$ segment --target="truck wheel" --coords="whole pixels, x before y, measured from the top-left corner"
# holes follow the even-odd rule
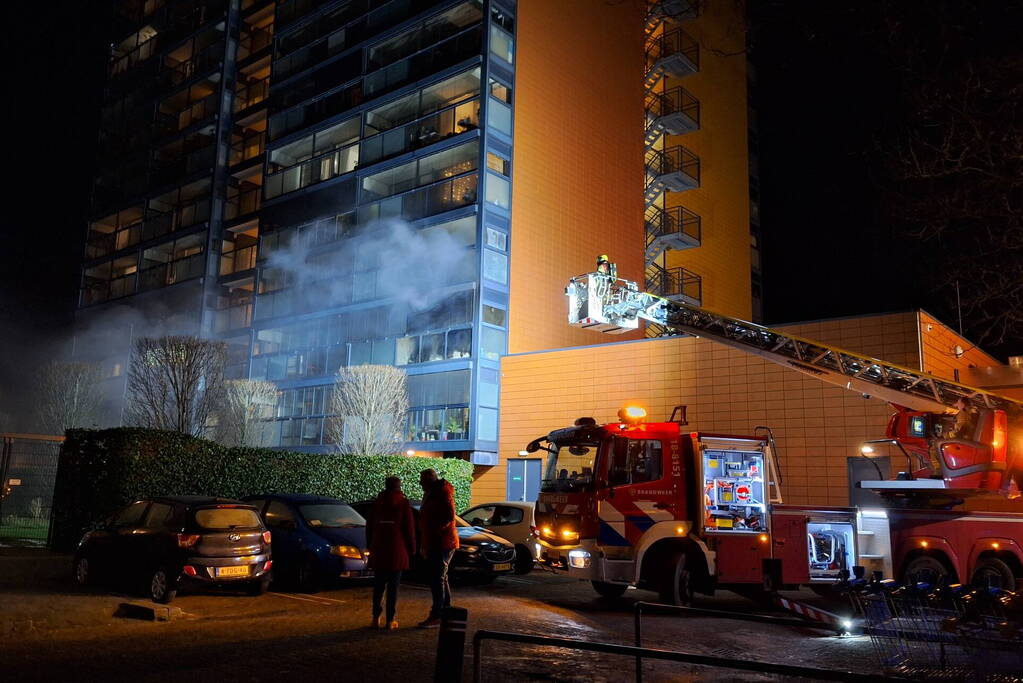
[[[682,552],[676,552],[670,559],[659,586],[660,601],[665,604],[680,606],[688,606],[692,604],[694,592],[691,574],[686,567],[686,554]]]
[[[922,555],[914,558],[908,563],[903,572],[903,584],[910,584],[921,582],[937,583],[945,579],[949,578],[950,572],[943,562],[935,557],[926,555]]]
[[[621,597],[627,589],[627,586],[623,584],[617,584],[593,580],[591,582],[595,590],[601,597],[609,599],[616,599]]]
[[[971,582],[975,587],[985,588],[993,585],[1009,591],[1015,590],[1016,584],[1016,578],[1011,568],[1003,561],[994,557],[988,557],[979,561],[973,573]]]

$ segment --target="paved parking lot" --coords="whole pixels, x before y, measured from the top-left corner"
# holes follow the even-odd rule
[[[218,593],[180,595],[173,605],[185,613],[171,622],[150,622],[122,616],[122,604],[139,598],[100,589],[80,590],[70,583],[68,558],[41,551],[0,549],[0,638],[5,679],[21,681],[65,680],[202,681],[274,681],[314,675],[317,681],[347,680],[416,681],[432,679],[437,632],[413,628],[429,609],[429,593],[423,586],[405,585],[402,590],[398,618],[403,628],[391,633],[368,630],[370,588],[363,583],[336,587],[314,594],[272,591],[260,597]],[[491,585],[456,584],[455,603],[470,610],[469,635],[481,628],[632,644],[634,601],[655,597],[642,591],[628,591],[620,601],[599,601],[587,583],[537,571],[527,575],[503,577]],[[742,659],[850,669],[867,673],[876,671],[869,642],[864,637],[834,637],[812,630],[718,619],[645,616],[645,645]],[[632,681],[633,661],[618,657],[490,642],[485,648],[485,680]],[[646,680],[781,680],[765,675],[652,662],[645,665]],[[720,609],[751,610],[752,604],[726,593],[703,603]],[[465,680],[470,680],[472,651],[466,647]]]

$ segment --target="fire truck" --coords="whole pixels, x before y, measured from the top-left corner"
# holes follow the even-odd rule
[[[624,407],[615,422],[601,425],[588,416],[530,442],[527,452],[547,451],[547,464],[535,512],[538,553],[541,564],[591,582],[600,595],[616,598],[630,586],[656,590],[667,604],[685,605],[697,591],[709,595],[722,588],[750,594],[808,585],[814,588],[839,582],[858,566],[908,580],[924,573],[957,581],[997,581],[1008,589],[1023,579],[1023,512],[964,512],[962,502],[1015,496],[1023,465],[1022,403],[1006,397],[649,294],[606,269],[573,278],[567,289],[571,325],[612,334],[636,329],[641,318],[671,333],[699,336],[759,356],[819,379],[888,401],[895,408],[884,438],[864,444],[864,455],[884,443],[904,456],[907,467],[894,478],[859,482],[880,495],[886,504],[873,509],[790,505],[783,502],[773,434],[763,426],[744,436],[690,431],[681,405],[666,422],[648,422],[642,408]]]

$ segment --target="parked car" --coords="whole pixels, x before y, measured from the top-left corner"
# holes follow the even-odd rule
[[[536,558],[536,544],[532,530],[534,526],[534,504],[529,502],[515,501],[504,501],[502,502],[485,503],[470,508],[460,515],[464,519],[472,526],[480,527],[514,544],[516,552],[515,574],[524,574],[532,571]]]
[[[267,587],[271,578],[271,536],[253,506],[236,500],[201,496],[168,496],[138,500],[105,520],[98,528],[85,534],[79,544],[74,557],[74,579],[82,585],[105,580],[140,587],[154,602],[169,603],[180,589],[197,586],[244,587],[250,595],[260,595]]]
[[[367,567],[366,520],[354,509],[340,500],[308,494],[267,494],[243,497],[243,500],[257,507],[264,523],[271,533],[276,575],[279,579],[286,579],[304,591],[314,591],[324,584],[343,578],[356,578],[372,576]]]
[[[460,547],[455,551],[449,569],[452,575],[472,575],[487,581],[493,580],[497,576],[515,571],[515,549],[514,545],[482,528],[472,526],[460,517],[456,516],[456,525],[460,543]],[[371,523],[373,501],[362,501],[351,505]],[[412,575],[421,577],[425,575],[424,560],[417,554],[412,563]],[[420,501],[411,501],[416,524],[418,531]]]

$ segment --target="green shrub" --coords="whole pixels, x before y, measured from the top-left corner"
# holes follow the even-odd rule
[[[418,475],[421,470],[431,466],[455,487],[457,509],[468,507],[471,495],[472,464],[458,459],[430,459],[399,456],[363,456],[299,453],[247,447],[230,447],[178,433],[134,428],[102,430],[69,430],[60,454],[53,504],[53,548],[71,550],[86,529],[112,512],[139,498],[160,495],[212,495],[232,498],[270,492],[318,494],[352,502],[374,498],[383,487],[386,476],[398,475],[409,498],[420,498]]]

